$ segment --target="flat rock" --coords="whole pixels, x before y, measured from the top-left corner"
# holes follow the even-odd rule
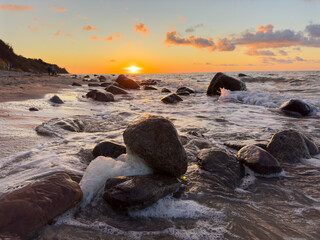
[[[240,80],[234,78],[220,72],[218,73],[217,73],[211,81],[207,89],[207,95],[220,95],[222,87],[223,88],[232,91],[243,91],[247,90],[245,83]]]
[[[292,116],[305,116],[310,115],[311,111],[312,113],[312,108],[306,103],[300,100],[296,99],[291,99],[287,101],[280,106],[280,110],[286,114]]]
[[[105,141],[96,145],[93,150],[92,153],[94,157],[103,156],[107,157],[116,158],[122,154],[125,154],[126,152],[126,147],[122,145],[112,141]]]
[[[125,88],[132,89],[138,89],[140,88],[138,83],[135,81],[131,79],[130,79],[124,75],[122,73],[121,76],[120,74],[116,80],[117,83],[121,86]]]
[[[149,116],[139,120],[128,126],[123,135],[124,142],[129,150],[136,154],[145,161],[147,165],[157,172],[174,176],[180,176],[186,172],[187,168],[187,158],[185,150],[180,141],[176,130],[173,124],[167,119],[160,116]]]
[[[255,172],[259,174],[265,175],[278,173],[282,171],[278,161],[271,154],[265,150],[255,145],[249,145],[240,149],[237,155],[237,159],[242,163]]]
[[[50,97],[50,101],[53,103],[58,104],[63,104],[64,102],[65,101],[61,100],[59,96],[55,95],[51,98]]]
[[[166,96],[162,98],[161,97],[161,101],[167,104],[172,104],[177,103],[184,100],[181,99],[183,98],[181,98],[176,94],[171,94]]]

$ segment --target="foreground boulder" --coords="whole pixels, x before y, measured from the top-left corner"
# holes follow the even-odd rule
[[[284,130],[273,135],[270,141],[267,146],[267,151],[273,155],[278,161],[286,163],[295,163],[299,162],[303,158],[311,158],[309,152],[308,147],[304,139],[300,133],[294,130]]]
[[[15,237],[17,236],[24,237],[31,232],[42,226],[47,224],[55,218],[75,206],[82,198],[82,192],[79,185],[70,178],[69,175],[63,173],[59,173],[38,180],[22,188],[7,194],[0,198],[0,236]]]
[[[241,182],[242,177],[244,176],[244,172],[243,168],[240,164],[235,157],[222,150],[220,150],[214,147],[215,148],[206,149],[199,153],[197,157],[198,166],[202,169],[212,173],[216,177],[218,182],[230,188],[236,188]]]
[[[106,181],[103,197],[111,206],[119,210],[140,210],[150,206],[155,203],[160,199],[172,193],[176,192],[179,188],[181,184],[175,177],[160,175],[147,175],[143,176],[121,177],[115,178],[111,178]]]
[[[226,75],[220,72],[218,73],[217,73],[211,81],[207,89],[207,95],[219,95],[221,94],[221,90],[222,88],[233,91],[243,91],[247,90],[245,83],[240,80],[234,78]]]
[[[97,101],[105,102],[109,102],[114,101],[114,97],[112,93],[99,91],[100,90],[92,90],[90,91],[86,94],[87,99],[88,98],[91,98]]]
[[[180,141],[176,130],[173,124],[168,119],[158,116],[149,116],[139,120],[136,122],[128,126],[123,135],[124,141],[127,147],[127,150],[137,155],[145,161],[147,165],[157,172],[174,176],[180,176],[186,172],[187,168],[187,158],[185,150]]]
[[[161,101],[167,104],[172,104],[177,103],[181,101],[183,101],[181,97],[180,97],[176,94],[171,94],[166,96],[162,98],[161,97]]]
[[[59,104],[63,104],[64,102],[65,101],[61,100],[59,96],[55,95],[51,98],[50,97],[50,101],[53,103]]]
[[[255,145],[249,145],[240,149],[240,150],[237,155],[237,159],[242,163],[255,172],[259,174],[265,175],[279,173],[282,171],[278,161],[268,152],[261,148]]]
[[[108,86],[105,90],[106,90],[106,91],[116,95],[121,94],[128,94],[128,92],[123,89],[113,85]]]
[[[280,108],[281,111],[288,115],[295,116],[305,116],[310,115],[311,111],[312,113],[312,109],[309,105],[302,101],[297,99],[290,99],[281,105]]]
[[[125,154],[126,152],[126,147],[115,142],[111,141],[105,141],[96,145],[93,150],[92,153],[94,157],[103,156],[107,157],[116,158],[122,154]]]
[[[117,83],[121,86],[128,89],[138,89],[140,88],[138,83],[122,74],[121,75],[120,74],[116,80]]]

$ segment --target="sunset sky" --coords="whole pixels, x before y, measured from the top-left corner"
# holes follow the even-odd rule
[[[267,71],[290,70],[320,70],[320,0],[196,0],[94,0],[90,1],[80,0],[55,1],[35,0],[0,0],[0,19],[1,39],[13,46],[16,53],[31,58],[39,58],[66,68],[71,73],[124,73],[127,67],[134,66],[142,68],[141,73],[205,72],[228,71]]]

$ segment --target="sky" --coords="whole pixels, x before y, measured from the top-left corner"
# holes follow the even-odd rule
[[[176,0],[90,0],[51,0],[0,0],[0,38],[11,45],[16,53],[31,58],[40,58],[45,61],[64,67],[71,73],[126,73],[129,66],[140,68],[140,73],[175,73],[198,72],[295,71],[320,70],[320,0]]]

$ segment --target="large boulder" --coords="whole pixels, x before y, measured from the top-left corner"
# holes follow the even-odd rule
[[[267,151],[273,155],[278,161],[286,163],[294,163],[298,162],[303,158],[311,158],[307,145],[302,135],[298,132],[294,130],[284,130],[273,135],[270,141],[267,146]]]
[[[240,149],[237,155],[237,159],[242,163],[255,172],[259,174],[265,175],[278,173],[282,171],[278,161],[271,154],[265,150],[255,145],[249,145]]]
[[[65,173],[58,173],[39,179],[28,185],[22,188],[9,193],[0,198],[0,236],[14,237],[18,236],[24,238],[31,232],[35,231],[38,228],[51,222],[56,217],[62,214],[76,205],[82,198],[82,192],[79,185],[75,182]]]
[[[288,115],[295,116],[305,116],[309,115],[312,111],[312,109],[309,105],[302,101],[297,99],[290,99],[281,105],[280,108],[281,111]]]
[[[242,177],[244,176],[244,172],[243,168],[236,158],[230,154],[225,151],[217,149],[218,148],[214,147],[209,149],[206,149],[199,153],[197,157],[198,166],[202,169],[212,173],[216,177],[218,182],[230,188],[235,188],[240,185]]]
[[[145,175],[143,176],[137,176],[125,177],[111,178],[106,181],[103,197],[111,206],[119,210],[137,210],[143,209],[155,203],[160,199],[172,193],[176,192],[179,188],[181,184],[177,178],[169,176],[159,175]]]
[[[111,85],[106,88],[104,89],[108,92],[112,92],[111,93],[116,95],[121,94],[128,94],[128,92],[123,89],[113,85]]]
[[[180,176],[186,172],[187,168],[187,158],[185,150],[180,141],[176,130],[173,124],[166,118],[158,116],[149,116],[139,120],[136,122],[128,126],[123,135],[127,150],[136,154],[146,162],[146,164],[157,172],[174,176]]]
[[[171,94],[166,96],[162,98],[161,97],[161,101],[167,104],[172,104],[177,103],[181,101],[183,101],[181,97],[180,97],[176,94]]]
[[[105,141],[96,145],[93,150],[92,153],[94,157],[103,156],[107,157],[116,158],[122,154],[125,154],[126,152],[126,147],[115,142],[111,141]]]
[[[219,95],[221,94],[221,90],[222,88],[233,91],[243,91],[247,90],[245,83],[240,80],[234,78],[226,75],[220,72],[218,73],[217,73],[211,81],[207,89],[207,95]]]
[[[61,99],[59,96],[55,95],[54,96],[50,98],[50,101],[53,103],[58,104],[62,104],[65,102],[62,100]]]
[[[122,74],[121,75],[120,74],[116,80],[117,83],[121,86],[125,88],[132,89],[138,89],[140,88],[138,83]]]
[[[105,102],[109,102],[114,101],[114,97],[112,93],[99,91],[100,90],[92,90],[90,91],[86,94],[87,99],[88,98],[91,98],[97,101]]]

